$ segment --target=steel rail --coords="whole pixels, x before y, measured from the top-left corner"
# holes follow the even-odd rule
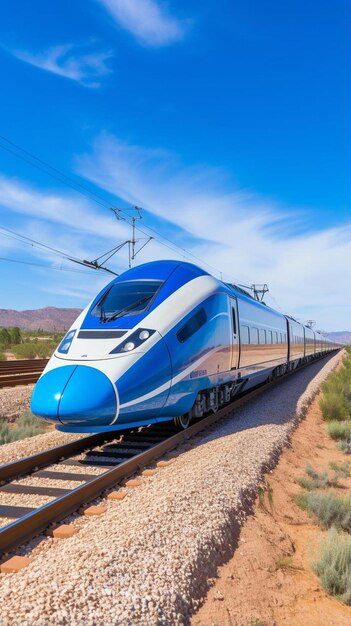
[[[0,388],[13,387],[21,385],[25,385],[34,384],[40,378],[41,372],[36,373],[38,374],[32,373],[34,374],[30,374],[22,375],[20,374],[16,376],[8,376],[4,377],[0,376]]]
[[[27,370],[33,368],[41,367],[45,366],[48,362],[48,358],[40,358],[38,359],[23,359],[8,361],[0,361],[0,372],[7,370],[12,371],[18,368],[23,368]]]
[[[43,366],[38,365],[40,366],[24,367],[19,367],[15,369],[14,368],[10,370],[0,370],[0,376],[4,377],[7,376],[13,376],[19,374],[27,374],[41,372],[43,371]]]
[[[29,513],[5,527],[0,529],[0,555],[6,553],[31,539],[47,528],[50,524],[60,521],[119,482],[137,471],[142,467],[183,443],[201,431],[235,410],[253,398],[281,382],[286,377],[283,377],[261,386],[239,397],[233,402],[216,412],[200,420],[185,430],[175,434],[145,451],[109,470],[97,477],[72,490],[68,493]]]
[[[37,365],[33,365],[29,367],[20,365],[15,368],[4,369],[6,368],[0,368],[0,375],[3,376],[11,376],[17,374],[24,373],[39,372],[43,371],[44,365],[39,364]]]
[[[66,443],[29,456],[11,462],[0,466],[0,486],[10,480],[16,479],[25,474],[27,474],[38,468],[41,468],[84,451],[91,448],[102,444],[112,439],[116,439],[116,433],[99,433],[83,437],[72,442]]]
[[[148,449],[121,463],[117,466],[90,480],[39,508],[24,515],[19,519],[0,529],[0,556],[5,554],[44,531],[49,525],[60,521],[77,510],[83,505],[94,499],[146,465],[183,443],[198,433],[239,408],[255,397],[284,382],[290,374],[286,374],[270,382],[259,386],[245,393],[215,413],[200,419],[190,427],[167,438]],[[299,367],[296,371],[308,366],[310,362]],[[331,356],[330,352],[322,357]],[[140,433],[141,441],[144,434]]]
[[[35,383],[38,379],[47,363],[49,359],[29,359],[31,360],[7,361],[0,362],[0,388],[17,386]]]

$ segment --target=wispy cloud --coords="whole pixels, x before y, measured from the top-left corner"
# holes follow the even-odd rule
[[[344,288],[351,283],[351,265],[345,261],[351,257],[351,224],[311,231],[310,227],[311,215],[287,208],[251,192],[237,189],[222,170],[205,166],[185,167],[177,156],[164,150],[134,146],[104,134],[95,143],[90,154],[79,158],[78,165],[80,172],[102,188],[107,189],[126,201],[147,208],[157,222],[157,229],[169,238],[233,279],[243,283],[266,282],[282,308],[298,317],[316,319],[320,327],[331,330],[348,328],[351,315],[351,307]],[[0,181],[0,209],[3,215],[2,224],[79,258],[93,259],[118,243],[130,237],[130,228],[125,222],[115,221],[108,211],[70,192],[64,193],[51,190],[40,190],[20,180],[1,176]],[[65,306],[79,302],[84,305],[110,277],[87,271],[85,275],[55,272],[54,288],[51,274],[46,275],[44,270],[32,268],[41,277],[35,288],[65,298]],[[16,258],[31,255],[57,267],[58,257],[24,245],[18,241],[0,236],[0,255]],[[143,249],[137,259],[139,263],[162,258],[184,258],[182,251],[172,252],[156,239]],[[125,251],[108,263],[116,271],[123,271],[127,265]],[[276,302],[268,298],[268,302],[276,307]],[[18,228],[18,215],[22,217]],[[147,217],[141,227],[147,225]]]
[[[314,231],[310,231],[311,214],[289,209],[251,192],[239,190],[230,182],[223,171],[205,166],[185,167],[176,156],[165,151],[134,146],[104,134],[96,142],[91,154],[80,159],[79,170],[90,180],[131,203],[143,206],[157,216],[172,222],[192,235],[191,251],[228,275],[249,285],[253,282],[268,282],[272,292],[284,309],[298,316],[317,319],[321,325],[330,329],[346,327],[351,316],[351,307],[345,308],[345,285],[351,284],[351,265],[344,261],[351,257],[351,224]],[[139,258],[143,262],[155,254],[150,245]],[[165,249],[162,256],[171,256]]]
[[[105,212],[101,211],[89,200],[70,193],[60,193],[52,191],[41,191],[30,185],[15,178],[0,176],[0,206],[11,214],[16,213],[51,224],[64,226],[70,229],[73,238],[77,238],[77,234],[94,235],[94,238],[100,238],[110,241],[120,237],[126,238],[128,232],[123,221],[113,223],[107,208]],[[115,225],[111,230],[111,223]]]
[[[39,53],[33,53],[22,50],[15,50],[11,52],[21,60],[39,68],[69,79],[77,82],[86,87],[95,88],[100,86],[100,79],[111,72],[108,63],[112,56],[111,51],[86,51],[86,46],[80,46],[71,44],[53,46]]]
[[[79,259],[92,260],[129,237],[129,227],[123,222],[117,220],[101,207],[96,207],[88,200],[75,195],[37,189],[19,180],[2,176],[0,180],[0,203],[1,225],[32,239]],[[22,281],[24,290],[30,286],[32,296],[42,300],[45,305],[48,301],[46,294],[50,295],[49,301],[66,306],[85,305],[106,284],[113,278],[111,274],[86,269],[61,257],[49,250],[34,246],[0,229],[0,277],[6,286],[5,269],[17,270],[17,280]],[[108,266],[116,272],[124,272],[127,268],[127,248],[108,262]],[[54,273],[39,266],[24,265],[12,263],[5,259],[11,259],[42,264],[56,269]]]
[[[150,46],[163,46],[175,42],[183,37],[185,30],[185,23],[178,20],[169,14],[161,3],[154,0],[98,0],[110,14],[118,25],[131,33],[140,43]]]

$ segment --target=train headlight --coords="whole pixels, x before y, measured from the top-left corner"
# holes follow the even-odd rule
[[[59,345],[57,349],[58,352],[63,354],[67,354],[69,350],[74,337],[76,331],[74,330],[73,330],[68,332]]]
[[[110,354],[130,352],[135,349],[139,347],[157,331],[150,329],[146,329],[140,328],[135,331],[123,342],[111,351]]]
[[[128,341],[124,346],[123,350],[126,351],[131,351],[135,348],[135,344],[131,341]]]

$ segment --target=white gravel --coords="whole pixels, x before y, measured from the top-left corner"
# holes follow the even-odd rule
[[[16,460],[21,457],[33,454],[77,439],[86,435],[76,435],[60,433],[54,429],[50,431],[27,439],[7,444],[0,445],[0,464],[4,464]],[[0,421],[4,420],[8,422],[12,422],[30,408],[30,400],[34,385],[28,385],[11,388],[6,388],[0,389]]]
[[[249,403],[192,441],[193,447],[183,446],[172,464],[149,478],[143,478],[141,487],[128,491],[128,496],[120,502],[106,501],[107,511],[103,516],[92,519],[77,517],[79,532],[68,540],[46,539],[33,549],[33,562],[25,569],[15,574],[3,574],[0,578],[1,626],[176,626],[189,624],[190,615],[204,596],[217,567],[234,549],[239,532],[263,473],[273,464],[296,422],[301,419],[323,380],[339,361],[340,354],[331,359],[313,364]]]
[[[8,463],[22,457],[34,454],[59,445],[70,442],[87,435],[82,435],[61,433],[53,429],[52,431],[22,440],[6,444],[0,446],[0,464]]]

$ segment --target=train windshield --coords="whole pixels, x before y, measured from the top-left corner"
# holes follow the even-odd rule
[[[163,282],[159,280],[143,280],[139,281],[132,281],[116,283],[102,296],[91,312],[92,316],[99,317],[101,321],[106,322],[113,320],[123,315],[139,313],[145,310],[150,304]]]

